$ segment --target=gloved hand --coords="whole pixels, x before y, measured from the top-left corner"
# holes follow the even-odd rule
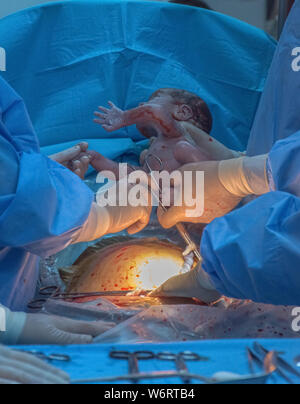
[[[91,159],[87,151],[88,147],[88,143],[82,142],[76,146],[53,155],[49,156],[49,158],[59,163],[69,169],[77,175],[82,179],[84,179],[85,175],[88,170]]]
[[[170,228],[180,222],[197,223],[209,223],[217,217],[221,217],[228,213],[238,205],[242,198],[234,195],[227,191],[220,181],[218,176],[219,162],[208,161],[210,162],[205,162],[190,164],[183,167],[179,170],[183,176],[186,171],[193,172],[193,181],[190,183],[184,183],[184,189],[180,190],[180,184],[174,183],[175,193],[175,201],[171,203],[172,207],[166,212],[160,207],[158,209],[158,219],[163,228]],[[194,206],[190,206],[185,199],[184,194],[193,196],[196,200],[198,197],[198,204],[200,207],[199,199],[204,197],[204,211],[202,212]],[[198,189],[196,174],[199,170],[204,172],[204,195],[200,195],[200,188]]]
[[[42,314],[27,314],[26,317],[25,325],[18,340],[18,345],[61,345],[84,344],[88,344],[92,343],[94,337],[96,337],[112,328],[116,325],[112,323],[107,323],[100,321],[95,322],[77,321],[62,317],[50,316]]]
[[[60,370],[51,366],[29,354],[8,349],[3,346],[0,346],[0,384],[69,384],[70,380],[68,375]]]
[[[135,234],[143,230],[148,224],[150,220],[152,210],[151,199],[151,195],[146,186],[140,186],[141,192],[140,199],[143,206],[133,206],[129,203],[125,206],[117,206],[121,204],[117,201],[116,206],[110,206],[102,207],[95,203],[93,203],[89,217],[82,230],[73,241],[73,243],[92,241],[109,234],[114,234],[126,230],[130,235]],[[118,187],[120,186],[121,182],[120,182],[112,187],[112,191],[119,195]],[[128,184],[128,190],[132,189],[131,188],[130,184]],[[122,181],[127,181],[125,177]],[[99,198],[100,193],[97,197]]]
[[[194,208],[184,204],[178,204],[182,197],[178,201],[174,200],[171,208],[166,213],[160,207],[158,210],[158,218],[161,225],[165,228],[170,228],[180,222],[203,223],[209,223],[217,217],[221,217],[233,210],[241,201],[245,197],[249,195],[260,195],[269,192],[269,186],[266,173],[266,169],[267,155],[255,157],[243,157],[217,162],[212,161],[189,164],[184,166],[179,170],[183,176],[185,172],[193,172],[193,180],[190,185],[184,184],[185,187],[190,186],[189,193],[197,197],[196,193],[197,187],[196,172],[204,172],[204,211],[202,215],[191,216],[187,213]],[[181,184],[174,183],[175,189]]]
[[[199,265],[198,267],[188,273],[176,276],[170,279],[166,282],[160,287],[149,295],[152,297],[175,297],[196,298],[201,301],[208,304],[219,300],[222,296],[218,293],[210,281],[208,276]]]

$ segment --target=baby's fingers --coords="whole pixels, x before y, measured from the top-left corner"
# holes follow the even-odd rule
[[[107,114],[104,114],[96,111],[95,110],[94,115],[102,119],[106,119],[107,118]]]
[[[108,102],[108,103],[111,108],[117,108],[117,106],[111,101]]]
[[[106,123],[106,120],[102,119],[95,119],[93,120],[95,124],[96,123],[102,125]]]
[[[109,114],[110,110],[104,107],[100,106],[99,105],[98,109],[103,112],[107,114],[108,112]]]

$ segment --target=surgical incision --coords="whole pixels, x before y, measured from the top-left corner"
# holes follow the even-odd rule
[[[90,247],[78,260],[73,267],[62,272],[63,277],[68,280],[68,284],[67,291],[73,293],[92,292],[127,291],[129,292],[137,289],[144,290],[151,290],[158,287],[171,277],[182,273],[185,262],[182,254],[183,250],[173,244],[155,239],[142,239],[118,243],[103,248],[103,242],[93,247]]]

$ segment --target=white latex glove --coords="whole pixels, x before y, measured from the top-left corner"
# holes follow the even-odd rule
[[[209,223],[217,217],[221,217],[233,210],[242,200],[245,197],[249,195],[260,195],[269,192],[269,186],[267,178],[266,169],[267,155],[255,157],[242,157],[218,162],[212,161],[188,164],[184,166],[179,170],[182,174],[189,171],[194,173],[193,177],[192,188],[189,192],[193,194],[196,199],[198,197],[197,190],[197,182],[195,173],[200,172],[204,172],[204,211],[202,215],[191,217],[186,213],[194,208],[183,204],[177,206],[176,198],[173,202],[173,206],[165,213],[160,207],[158,210],[158,218],[161,225],[165,228],[170,228],[180,222],[201,223],[205,224]],[[180,186],[175,181],[174,188]],[[184,183],[184,187],[189,186]]]
[[[269,192],[269,187],[266,170],[266,166],[268,155],[264,155],[252,157],[247,157],[244,153],[231,150],[205,132],[188,122],[182,122],[181,125],[194,143],[209,156],[210,160],[216,161],[220,161],[219,168],[219,178],[223,186],[232,194],[239,197],[244,197],[250,195],[261,195]],[[191,160],[181,162],[184,164],[191,162]]]
[[[0,384],[69,384],[70,380],[68,375],[60,370],[51,366],[29,354],[8,349],[0,345]]]
[[[152,297],[175,297],[196,298],[201,301],[208,304],[219,300],[221,296],[217,290],[214,287],[210,281],[208,276],[202,269],[200,265],[197,268],[185,274],[179,275],[174,277],[170,279],[166,282],[160,287],[149,295]]]
[[[93,342],[93,338],[98,336],[116,325],[112,323],[107,323],[100,321],[95,322],[77,321],[62,317],[44,315],[42,314],[27,314],[24,327],[17,342],[20,345],[56,345],[89,344]]]
[[[143,230],[148,224],[150,220],[152,210],[151,201],[151,196],[147,188],[143,187],[144,194],[142,196],[146,206],[117,206],[113,207],[109,206],[105,207],[101,207],[94,203],[93,203],[91,211],[87,221],[79,234],[73,241],[73,243],[84,242],[96,240],[108,234],[114,234],[126,230],[130,235],[135,234]],[[121,183],[118,183],[112,187],[116,188]],[[127,181],[126,178],[121,181]],[[130,184],[127,188],[130,189]]]
[[[233,210],[240,202],[243,199],[234,195],[227,191],[220,181],[218,176],[219,162],[209,161],[208,162],[194,163],[183,166],[179,171],[183,174],[188,171],[193,173],[193,180],[190,184],[184,183],[184,188],[183,192],[186,193],[186,188],[190,188],[188,194],[192,195],[195,199],[204,197],[204,212],[198,212],[196,206],[188,206],[181,202],[185,200],[183,197],[176,196],[170,209],[166,212],[161,208],[158,208],[158,219],[163,228],[170,228],[180,222],[196,223],[200,223],[204,224],[209,223],[217,217],[221,217]],[[199,172],[204,172],[204,195],[200,195],[200,187],[198,187],[196,173]],[[174,186],[177,191],[179,188],[179,196],[182,192],[179,184],[175,182]],[[196,212],[191,216],[192,209]]]
[[[262,195],[270,191],[267,175],[267,163],[268,155],[260,155],[262,156],[248,157],[243,157],[225,161],[221,161],[219,164],[218,176],[222,184],[231,194],[242,198],[251,195]]]

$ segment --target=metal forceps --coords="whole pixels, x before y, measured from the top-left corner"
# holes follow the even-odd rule
[[[50,287],[41,288],[39,292],[41,296],[44,296],[44,298],[37,299],[32,301],[27,305],[28,309],[35,310],[41,310],[44,306],[48,299],[61,300],[73,299],[82,298],[92,297],[115,296],[126,296],[128,293],[128,291],[114,291],[100,292],[78,293],[63,293],[59,287],[55,286],[48,286]]]
[[[178,372],[183,374],[182,379],[183,383],[186,384],[190,384],[191,380],[185,376],[183,375],[185,374],[189,374],[189,371],[186,362],[189,361],[194,361],[192,362],[201,361],[207,361],[210,359],[206,357],[203,357],[195,353],[188,351],[184,352],[177,354],[169,352],[162,352],[157,354],[156,357],[158,360],[165,361],[171,361],[175,363],[176,367],[176,369]]]
[[[139,365],[139,360],[148,360],[155,359],[155,354],[149,351],[139,351],[132,353],[131,353],[127,351],[112,351],[110,354],[110,358],[115,359],[128,361],[129,375],[129,379],[131,374],[132,375],[136,375],[140,374]],[[135,383],[138,381],[136,379],[132,379],[132,382]]]
[[[196,244],[193,240],[183,224],[179,222],[176,226],[176,227],[179,233],[185,242],[187,246],[187,247],[184,253],[183,252],[184,257],[188,256],[192,251],[196,259],[201,263],[202,259],[198,248]],[[161,172],[163,169],[163,163],[161,159],[157,156],[152,154],[149,154],[146,158],[145,163],[153,181],[161,194],[162,190],[159,184],[156,179],[153,175],[153,170],[149,161],[151,157],[152,158],[154,159],[159,163]],[[159,199],[159,203],[162,208],[166,213],[168,210],[166,206],[165,207],[162,200],[160,196]]]

